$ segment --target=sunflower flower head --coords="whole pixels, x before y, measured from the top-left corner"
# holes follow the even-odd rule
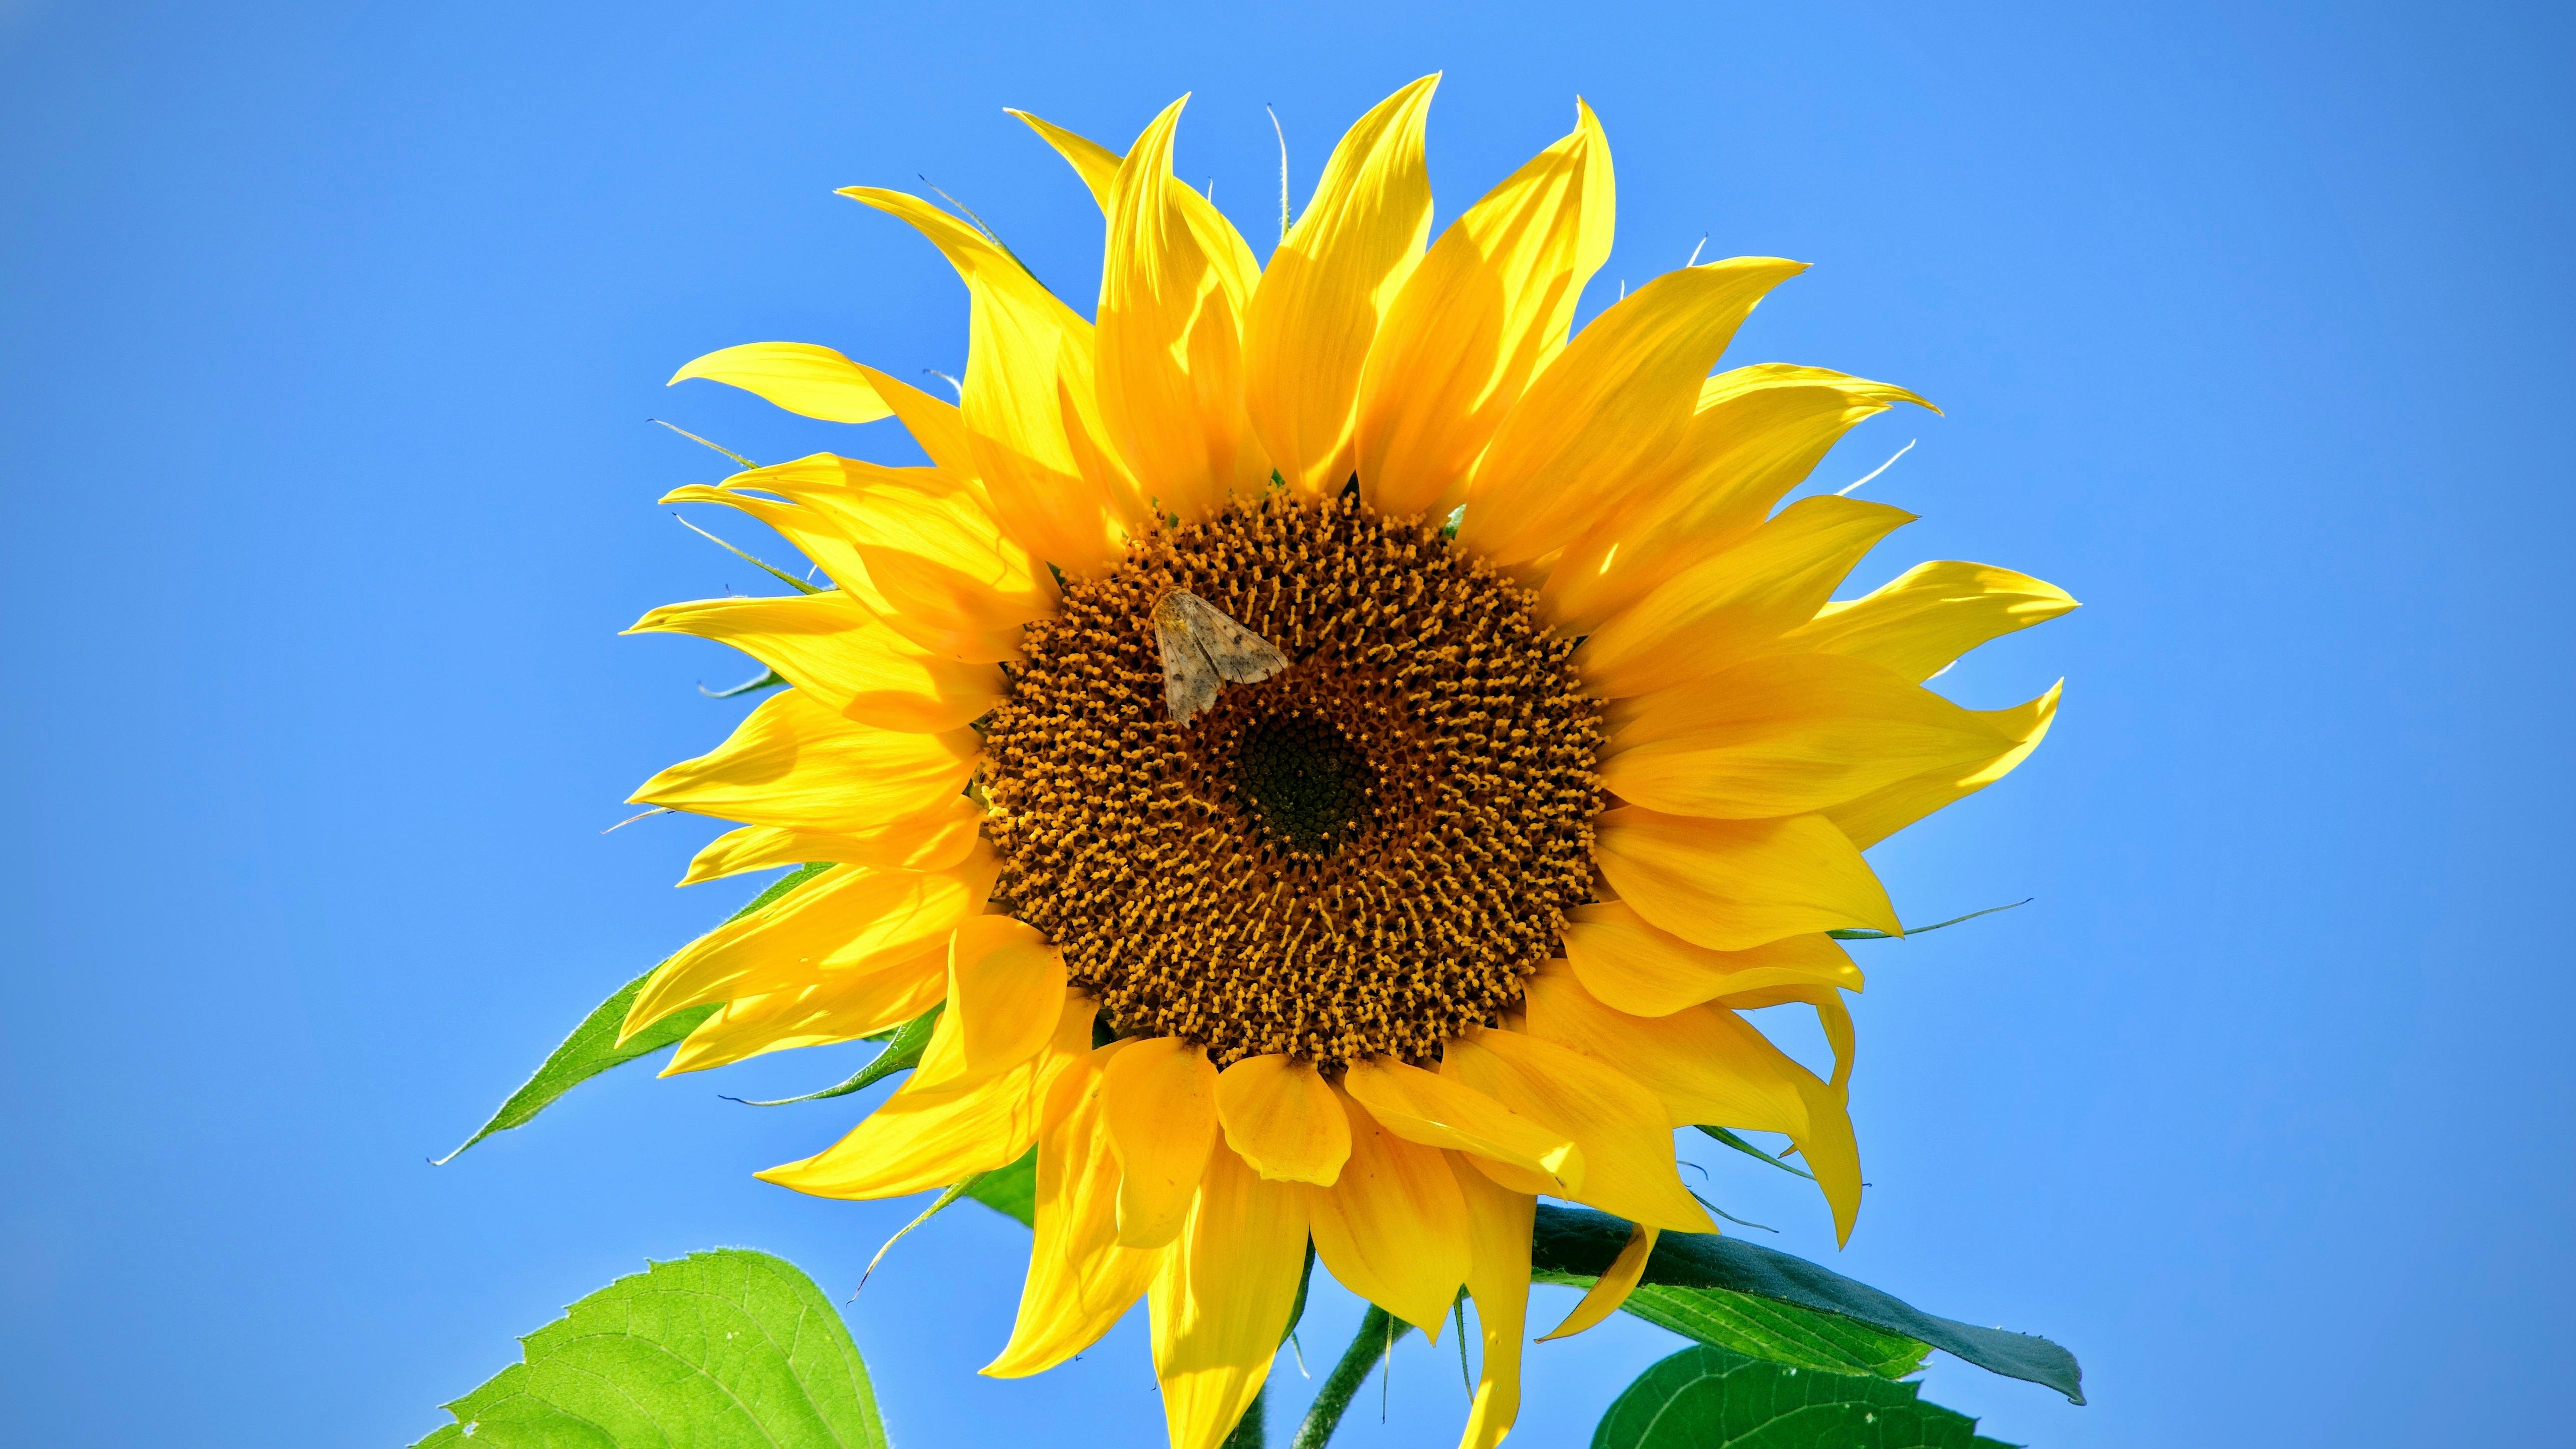
[[[1902,931],[1862,850],[2011,770],[2047,732],[2057,691],[2012,709],[1965,710],[1923,685],[1967,649],[2075,606],[2051,585],[1985,564],[1928,563],[1849,603],[1831,595],[1904,511],[1833,494],[1778,505],[1847,429],[1913,394],[1818,367],[1713,368],[1747,313],[1799,263],[1733,258],[1656,277],[1572,334],[1574,302],[1609,251],[1614,189],[1607,142],[1593,113],[1432,238],[1423,138],[1435,76],[1403,88],[1352,126],[1266,267],[1209,201],[1172,176],[1177,101],[1123,155],[1024,115],[1089,185],[1108,238],[1094,320],[1065,305],[979,227],[890,190],[843,193],[914,226],[952,263],[971,297],[969,359],[955,406],[818,345],[756,342],[682,368],[830,422],[901,421],[930,462],[894,468],[823,453],[668,495],[750,513],[802,549],[834,585],[810,594],[669,605],[636,626],[732,643],[785,680],[715,751],[657,774],[634,800],[739,822],[691,862],[688,883],[794,862],[832,866],[679,952],[644,985],[626,1030],[710,1005],[671,1071],[874,1034],[939,1011],[912,1076],[836,1145],[762,1176],[810,1194],[879,1199],[944,1186],[1035,1154],[1035,1241],[1015,1331],[987,1374],[1038,1373],[1086,1348],[1143,1298],[1175,1449],[1213,1449],[1258,1394],[1299,1295],[1308,1250],[1345,1286],[1436,1338],[1462,1286],[1475,1303],[1483,1369],[1463,1444],[1498,1443],[1516,1415],[1535,1198],[1560,1196],[1629,1218],[1637,1236],[1558,1332],[1579,1331],[1617,1306],[1661,1231],[1716,1231],[1677,1173],[1672,1130],[1694,1123],[1787,1134],[1848,1236],[1861,1189],[1846,1101],[1859,975],[1831,931]],[[1836,1060],[1822,1077],[1775,1048],[1741,1013],[1793,1002],[1818,1012]]]

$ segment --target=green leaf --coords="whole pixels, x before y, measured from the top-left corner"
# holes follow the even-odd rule
[[[1975,1435],[1976,1420],[1919,1399],[1916,1385],[1848,1375],[1807,1372],[1704,1345],[1687,1348],[1650,1367],[1614,1401],[1596,1428],[1591,1449],[1880,1449],[2009,1449],[1996,1441]]]
[[[1034,1171],[1035,1147],[1012,1163],[982,1174],[964,1184],[964,1194],[1033,1229],[1035,1190]]]
[[[1919,1340],[1880,1331],[1849,1319],[1726,1289],[1642,1284],[1623,1306],[1636,1316],[1701,1343],[1722,1347],[1777,1363],[1832,1373],[1869,1375],[1896,1380],[1919,1369],[1930,1348]]]
[[[723,1249],[652,1266],[573,1303],[564,1316],[522,1339],[524,1359],[445,1408],[455,1419],[418,1442],[416,1449],[711,1449],[736,1445],[797,1449],[884,1449],[887,1441],[864,1366],[837,1311],[808,1278],[784,1260],[749,1250]]]
[[[589,1014],[478,1131],[432,1165],[443,1165],[492,1134],[524,1124],[576,1085],[614,1067],[680,1041],[719,1008],[714,1005],[689,1008],[662,1019],[621,1046],[616,1040],[631,1004],[652,974],[650,970],[630,981]],[[728,919],[736,919],[771,902],[832,866],[820,863],[801,866],[776,881]]]
[[[2058,1389],[2073,1403],[2082,1404],[2081,1370],[2072,1353],[2045,1338],[1980,1327],[1927,1314],[1892,1296],[1794,1256],[1731,1237],[1667,1232],[1661,1235],[1641,1282],[1686,1290],[1722,1290],[1846,1319],[1880,1332],[1915,1339],[1993,1372]],[[1533,1242],[1533,1277],[1546,1281],[1585,1281],[1603,1273],[1629,1238],[1630,1223],[1596,1211],[1542,1204],[1537,1208]]]

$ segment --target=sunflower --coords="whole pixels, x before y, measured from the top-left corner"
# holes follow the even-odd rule
[[[2009,710],[1965,710],[1923,685],[1967,649],[2075,606],[2053,586],[1985,564],[1930,562],[1849,603],[1829,600],[1863,554],[1912,515],[1845,495],[1778,503],[1848,428],[1914,394],[1813,366],[1712,367],[1751,308],[1801,263],[1738,257],[1658,276],[1569,336],[1576,301],[1612,241],[1612,160],[1592,111],[1432,240],[1423,135],[1434,76],[1390,96],[1349,130],[1266,268],[1210,201],[1172,176],[1177,101],[1123,155],[1022,114],[1082,177],[1107,220],[1096,322],[1068,307],[983,228],[892,190],[842,192],[917,228],[953,265],[971,296],[969,358],[955,406],[822,346],[759,342],[681,368],[832,422],[899,419],[930,462],[898,468],[823,453],[668,495],[749,513],[809,555],[834,588],[657,608],[634,627],[725,641],[785,681],[714,751],[655,775],[633,800],[739,822],[694,859],[683,884],[792,863],[833,865],[672,957],[640,991],[625,1029],[712,1004],[670,1071],[879,1034],[942,1007],[916,1070],[836,1145],[761,1176],[829,1198],[902,1197],[1034,1157],[1035,1241],[1013,1336],[986,1374],[1032,1375],[1081,1352],[1143,1297],[1173,1445],[1215,1446],[1259,1393],[1313,1256],[1346,1287],[1436,1338],[1462,1288],[1475,1307],[1483,1364],[1463,1443],[1498,1443],[1516,1414],[1535,1198],[1555,1195],[1631,1219],[1631,1244],[1557,1332],[1589,1327],[1623,1301],[1660,1232],[1716,1231],[1677,1173],[1673,1130],[1696,1123],[1786,1134],[1848,1237],[1862,1189],[1846,1098],[1854,1038],[1842,995],[1863,983],[1831,931],[1902,931],[1863,849],[2009,772],[2049,729],[2057,691]],[[1835,1061],[1822,1078],[1776,1048],[1740,1013],[1790,1002],[1818,1012]]]

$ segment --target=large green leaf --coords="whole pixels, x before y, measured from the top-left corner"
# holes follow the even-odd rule
[[[1975,1435],[1975,1420],[1918,1399],[1916,1385],[1865,1377],[1805,1371],[1698,1344],[1652,1365],[1614,1401],[1595,1430],[1591,1449],[2009,1449],[1998,1442]]]
[[[631,1004],[653,972],[649,970],[621,988],[590,1013],[480,1129],[435,1164],[442,1165],[488,1136],[524,1124],[576,1085],[607,1070],[680,1041],[719,1008],[713,1005],[686,1009],[666,1017],[621,1046],[617,1038]],[[822,863],[802,866],[779,879],[730,918],[735,919],[765,905],[832,866]]]
[[[1937,1347],[1990,1371],[2051,1387],[2082,1405],[2081,1369],[2071,1352],[2044,1338],[1971,1325],[1927,1314],[1883,1292],[1796,1257],[1728,1236],[1669,1233],[1662,1234],[1643,1276],[1643,1283],[1688,1290],[1721,1290],[1851,1320],[1863,1326]],[[1563,1276],[1554,1281],[1590,1281],[1606,1269],[1630,1237],[1630,1223],[1592,1210],[1542,1204],[1537,1209],[1533,1245],[1533,1277]],[[1733,1299],[1699,1299],[1713,1315]]]
[[[564,1317],[523,1338],[524,1359],[446,1407],[454,1419],[413,1446],[422,1449],[727,1449],[736,1445],[786,1449],[884,1449],[887,1443],[868,1376],[839,1314],[813,1283],[789,1263],[758,1252],[726,1248],[652,1266],[571,1304]]]
[[[1726,1289],[1640,1284],[1623,1306],[1632,1314],[1701,1343],[1723,1347],[1781,1364],[1829,1372],[1900,1378],[1920,1368],[1930,1346],[1909,1337],[1883,1332],[1853,1320]],[[1568,1278],[1562,1280],[1586,1288],[1589,1280]],[[1539,1281],[1550,1281],[1549,1275],[1533,1275]]]

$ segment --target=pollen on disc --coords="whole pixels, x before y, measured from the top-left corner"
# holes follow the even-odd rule
[[[1008,698],[986,722],[987,831],[1004,860],[996,897],[1059,944],[1074,980],[1096,991],[1120,1034],[1176,1035],[1205,1044],[1219,1063],[1282,1051],[1331,1067],[1376,1052],[1422,1061],[1466,1027],[1492,1024],[1521,997],[1523,980],[1555,952],[1567,912],[1590,897],[1598,712],[1566,660],[1572,646],[1535,619],[1531,596],[1414,519],[1385,520],[1353,500],[1298,502],[1279,495],[1139,539],[1115,571],[1068,586],[1057,618],[1032,627]],[[1174,588],[1195,593],[1284,652],[1291,666],[1261,683],[1224,685],[1214,705],[1181,727],[1170,720],[1150,612]]]

